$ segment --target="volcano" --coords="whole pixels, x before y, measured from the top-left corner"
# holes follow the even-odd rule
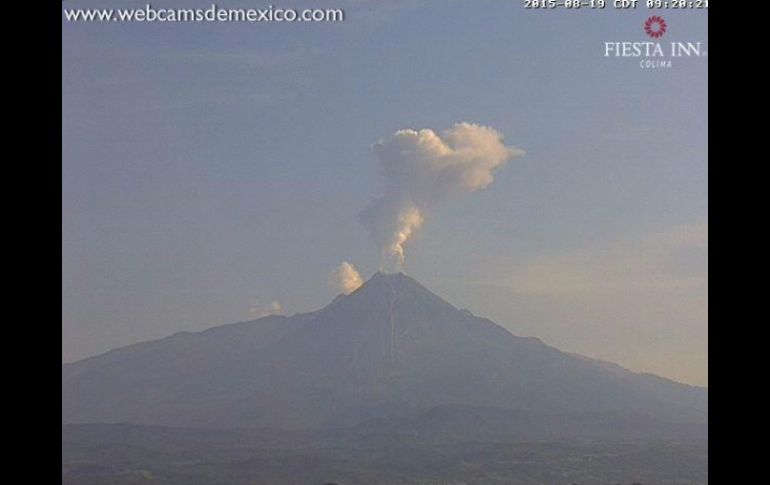
[[[590,433],[604,426],[610,434],[706,427],[708,414],[708,390],[678,383],[657,376],[632,372],[616,365],[562,352],[535,338],[518,337],[493,322],[452,306],[407,275],[377,273],[352,294],[338,296],[331,304],[315,312],[287,316],[270,316],[253,321],[219,326],[200,332],[183,332],[158,340],[136,344],[62,366],[62,423],[119,423],[206,428],[269,428],[291,430],[382,426],[434,430],[451,428],[493,433],[509,432]]]

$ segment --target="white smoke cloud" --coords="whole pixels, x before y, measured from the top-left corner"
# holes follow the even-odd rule
[[[336,268],[331,272],[331,281],[335,288],[335,290],[345,294],[351,293],[357,289],[363,284],[363,280],[360,274],[354,265],[348,262],[344,261]]]
[[[257,299],[252,299],[250,305],[248,312],[250,317],[256,319],[272,315],[282,315],[284,311],[282,304],[276,300],[263,304]]]
[[[492,128],[469,123],[459,123],[439,134],[429,129],[415,130],[400,130],[390,137],[377,143],[374,148],[380,162],[384,184],[384,195],[372,201],[360,214],[360,219],[377,243],[380,252],[381,266],[403,267],[405,256],[405,244],[423,224],[426,210],[442,200],[463,193],[471,193],[485,188],[493,182],[495,172],[510,160],[524,155],[524,151],[518,148],[504,145],[502,135]]]

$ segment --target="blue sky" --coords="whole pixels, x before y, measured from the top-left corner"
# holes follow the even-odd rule
[[[500,170],[490,188],[438,206],[407,248],[406,272],[453,303],[498,322],[516,334],[536,336],[557,347],[691,383],[707,384],[707,211],[708,59],[676,59],[671,69],[643,70],[635,59],[604,58],[604,41],[646,41],[642,25],[649,11],[526,11],[519,2],[374,2],[344,0],[322,4],[345,8],[346,22],[323,24],[107,24],[62,23],[63,255],[62,358],[71,361],[137,341],[248,319],[250,308],[278,300],[287,314],[316,309],[334,297],[328,273],[344,259],[355,264],[366,278],[378,267],[377,248],[356,216],[380,191],[373,143],[403,128],[442,130],[461,120],[491,126],[528,153]],[[669,27],[664,41],[707,41],[707,13],[700,11],[664,12]],[[143,6],[143,2],[110,2],[114,7]],[[152,3],[156,8],[183,5],[169,1]],[[98,4],[67,0],[68,7]],[[232,1],[221,6],[264,5]]]

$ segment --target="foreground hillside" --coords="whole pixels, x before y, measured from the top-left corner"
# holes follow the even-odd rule
[[[74,425],[63,428],[62,485],[121,485],[126,484],[199,485],[323,485],[331,482],[340,485],[586,485],[704,485],[708,483],[708,448],[705,441],[615,440],[563,440],[496,442],[467,441],[345,431],[325,432],[217,431],[119,425]]]

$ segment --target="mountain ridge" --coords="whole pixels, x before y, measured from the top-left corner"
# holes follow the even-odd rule
[[[637,373],[585,357],[566,354],[534,337],[517,337],[498,324],[454,307],[407,275],[376,272],[363,286],[316,311],[288,316],[269,316],[261,319],[218,326],[199,332],[180,332],[164,338],[115,349],[62,367],[63,423],[120,422],[155,425],[227,427],[263,427],[268,425],[294,429],[354,426],[372,419],[408,419],[440,406],[466,406],[470,408],[533,411],[574,416],[584,413],[640,413],[662,422],[707,424],[707,389],[678,383],[656,376]]]

